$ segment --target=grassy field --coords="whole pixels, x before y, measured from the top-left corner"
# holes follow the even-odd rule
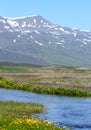
[[[17,64],[11,63],[13,64],[7,63],[1,63],[0,66],[0,87],[14,89],[19,89],[34,92],[41,93],[52,94],[68,96],[88,97],[91,97],[91,69],[89,68],[82,68],[68,67],[57,65],[45,66],[41,66],[25,64]]]
[[[37,118],[37,119],[30,118],[30,116],[36,113],[44,112],[45,110],[43,106],[43,105],[32,103],[28,103],[16,102],[9,101],[5,102],[0,102],[0,130],[63,130],[63,128],[61,128],[48,121],[40,119]]]

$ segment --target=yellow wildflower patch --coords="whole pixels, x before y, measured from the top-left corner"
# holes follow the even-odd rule
[[[31,130],[29,129],[33,130],[31,129],[38,130],[63,130],[63,129],[57,126],[52,124],[51,122],[40,119],[32,119],[28,118],[24,119],[20,118],[15,118],[17,119],[9,119],[11,120],[6,119],[6,121],[2,124],[4,125],[0,126],[1,129],[2,127],[2,130],[10,130],[8,129],[12,130],[10,129],[17,130]]]

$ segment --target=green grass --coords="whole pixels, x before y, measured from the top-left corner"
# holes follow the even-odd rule
[[[0,72],[27,72],[27,69],[25,67],[17,66],[19,67],[10,65],[6,66],[8,65],[2,65],[4,66],[0,66],[1,69]]]
[[[43,105],[39,104],[31,103],[17,102],[10,101],[4,102],[1,101],[0,104],[0,115],[4,118],[9,117],[13,117],[11,116],[16,117],[28,117],[33,114],[37,113],[44,112],[44,110],[45,110]]]
[[[28,90],[34,92],[38,93],[47,94],[51,94],[63,96],[68,96],[83,97],[91,97],[91,92],[89,91],[78,88],[66,88],[62,86],[56,86],[52,87],[46,86],[31,86],[27,88],[30,89]]]
[[[0,125],[0,129],[3,130],[65,130],[63,126],[63,128],[58,127],[60,126],[55,125],[48,121],[38,119],[34,119],[26,118],[28,119],[16,118],[17,119],[7,118],[9,119],[6,118],[5,120],[1,120]],[[65,126],[66,130],[70,130],[66,127]]]
[[[0,83],[0,87],[2,88],[15,89],[19,90],[23,90],[31,92],[39,93],[44,94],[51,94],[65,96],[69,96],[84,97],[91,97],[91,91],[79,88],[73,88],[61,86],[55,86],[41,85],[36,85],[29,83],[31,84],[24,83],[20,83],[16,82],[16,83],[12,81],[6,80],[3,78],[1,78]]]
[[[31,118],[29,117],[33,114],[38,113],[46,111],[45,110],[44,106],[39,104],[31,103],[15,102],[11,101],[8,101],[4,102],[0,102],[0,130],[63,130],[63,128],[61,128],[48,121],[37,118],[38,119]]]
[[[37,71],[35,70],[39,68],[43,66],[39,65],[30,64],[18,63],[14,63],[4,62],[0,62],[0,72],[17,72],[15,73],[19,72],[17,73],[22,72],[20,73],[25,72],[32,72]]]

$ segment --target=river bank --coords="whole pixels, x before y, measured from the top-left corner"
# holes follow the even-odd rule
[[[31,115],[38,113],[41,113],[45,111],[45,110],[44,106],[36,103],[26,103],[22,102],[6,101],[0,101],[0,129],[5,130],[17,130],[15,129],[22,130],[20,129],[27,130],[34,129],[37,130],[48,130],[52,129],[57,130],[63,130],[63,128],[61,128],[48,121],[41,119],[37,118],[37,119],[32,118]]]
[[[45,85],[33,84],[28,82],[28,83],[23,82],[23,80],[27,79],[27,76],[26,79],[24,76],[21,81],[22,82],[19,82],[20,81],[20,77],[19,76],[17,79],[17,83],[15,80],[16,80],[16,76],[15,78],[13,77],[14,78],[10,77],[9,78],[5,77],[0,77],[0,87],[2,88],[15,89],[19,90],[23,90],[31,92],[39,93],[44,94],[51,94],[55,95],[68,96],[84,97],[91,97],[91,91],[79,88],[74,87],[74,88],[62,86],[53,86]],[[18,80],[18,79],[19,77],[19,81]]]
[[[87,130],[91,130],[91,98],[81,98],[65,96],[50,95],[46,94],[38,94],[30,92],[28,92],[20,90],[13,90],[0,88],[0,100],[3,101],[11,100],[14,101],[30,103],[33,102],[37,103],[42,104],[46,107],[47,112],[38,114],[34,117],[39,117],[43,119],[45,119],[49,121],[55,123],[53,124],[57,124],[61,127],[66,126],[72,130],[82,130],[80,129]]]
[[[0,64],[0,87],[3,88],[15,89],[22,90],[39,93],[46,94],[51,94],[67,96],[86,97],[91,97],[91,69],[89,68],[85,68],[67,67],[58,65],[42,66],[33,65],[19,64],[12,64],[6,63],[8,64],[2,63],[4,64]]]

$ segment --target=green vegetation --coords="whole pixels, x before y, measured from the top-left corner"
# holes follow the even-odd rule
[[[9,117],[7,118],[11,117],[15,118],[19,117],[22,118],[20,117],[25,118],[27,118],[31,115],[37,113],[44,112],[45,110],[44,106],[40,104],[32,103],[17,102],[10,101],[6,101],[4,102],[0,101],[0,118],[4,118]]]
[[[25,64],[24,63],[9,63],[9,62],[2,62],[0,63],[0,72],[16,72],[16,73],[19,73],[20,72],[22,73],[22,72],[31,72],[32,69],[32,72],[34,72],[36,70],[36,68],[39,68],[42,67],[41,65]],[[31,68],[31,69],[30,69]]]
[[[30,115],[37,113],[43,112],[45,110],[43,106],[43,105],[32,103],[28,103],[16,102],[8,101],[6,102],[0,102],[0,130],[31,130],[29,129],[38,130],[63,130],[63,128],[61,128],[51,123],[51,122],[40,119],[36,119],[30,118]]]
[[[83,97],[91,97],[91,92],[87,91],[88,90],[83,90],[79,88],[69,88],[61,87],[53,86],[55,87],[43,86],[34,86],[33,88],[33,85],[30,91],[38,93],[49,94],[61,95],[66,96],[70,96]]]
[[[0,63],[0,87],[3,88],[17,89],[24,90],[32,92],[43,93],[50,94],[63,95],[68,96],[87,97],[91,97],[91,69],[89,68],[77,68],[69,66],[65,67],[66,66],[55,65],[43,66],[26,64],[4,63]]]
[[[61,86],[55,86],[41,85],[27,84],[23,82],[16,82],[16,83],[13,81],[3,79],[5,78],[0,77],[0,87],[2,88],[15,89],[28,91],[33,92],[45,94],[53,94],[57,95],[70,96],[85,97],[91,97],[91,91],[79,88],[73,88]]]
[[[26,119],[18,118],[14,119],[10,118],[10,119],[1,120],[0,123],[0,129],[3,130],[65,130],[64,127],[62,128],[59,127],[51,123],[51,122],[38,119],[32,119],[28,118]],[[67,130],[67,129],[65,126],[66,130]]]

